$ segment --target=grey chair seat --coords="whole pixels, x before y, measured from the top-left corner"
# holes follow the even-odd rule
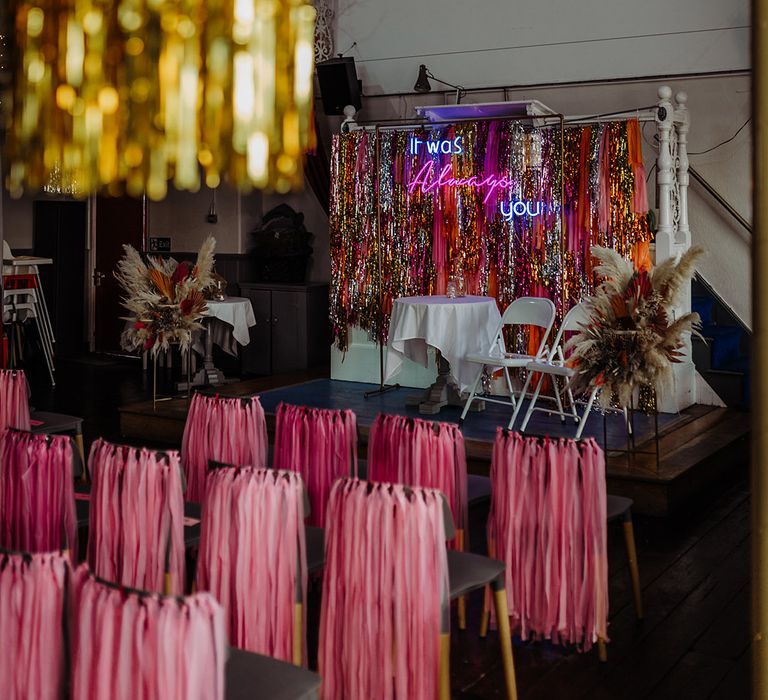
[[[612,495],[608,494],[606,499],[607,501],[607,522],[611,522],[620,518],[625,518],[626,514],[631,513],[631,509],[633,505],[633,500],[625,497]]]
[[[490,499],[491,493],[491,482],[489,477],[475,474],[467,474],[467,489],[468,505],[471,506],[478,504],[486,500]]]
[[[450,595],[451,600],[497,580],[503,585],[503,574],[505,570],[504,563],[484,556],[470,553],[447,550],[448,560]]]
[[[265,656],[236,649],[230,649],[226,665],[225,700],[308,700],[318,697],[320,682],[320,676],[303,668]]]
[[[71,431],[80,432],[83,421],[82,417],[78,417],[64,414],[39,411],[33,411],[30,416],[32,421],[40,421],[39,425],[34,424],[30,427],[32,433],[56,434]]]
[[[325,562],[324,539],[324,532],[323,528],[312,526],[306,526],[306,547],[307,571],[310,573],[321,570],[324,566]]]

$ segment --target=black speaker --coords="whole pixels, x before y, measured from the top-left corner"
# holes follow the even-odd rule
[[[324,111],[326,115],[342,115],[345,105],[353,105],[358,112],[362,107],[361,83],[357,78],[354,57],[340,57],[317,63],[316,67]]]

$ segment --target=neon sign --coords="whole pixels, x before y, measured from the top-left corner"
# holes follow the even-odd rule
[[[461,155],[464,151],[462,144],[462,136],[458,136],[452,140],[422,140],[412,136],[410,140],[410,154],[417,155],[421,146],[425,147],[428,154],[433,155],[440,153],[447,155]]]
[[[493,196],[512,187],[513,183],[510,178],[493,174],[489,175],[474,175],[462,178],[453,177],[453,167],[451,163],[445,164],[440,171],[436,173],[437,166],[434,160],[429,160],[421,168],[407,186],[410,195],[418,188],[425,194],[434,193],[439,189],[453,187],[471,187],[485,190],[483,204],[487,203]],[[462,137],[460,136],[452,140],[422,140],[412,136],[410,140],[410,153],[416,155],[423,144],[429,154],[433,155],[438,153],[456,155],[463,154]],[[500,213],[507,222],[511,222],[514,217],[539,217],[544,211],[544,204],[539,201],[535,202],[520,200],[516,201],[500,201]]]

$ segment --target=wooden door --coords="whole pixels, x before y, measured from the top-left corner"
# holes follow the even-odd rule
[[[306,302],[307,296],[303,289],[294,291],[273,290],[272,295],[272,373],[279,374],[306,368],[307,327],[306,318]]]
[[[86,271],[87,203],[77,201],[35,201],[33,208],[33,248],[35,256],[53,258],[53,265],[43,265],[39,267],[43,292],[46,300],[56,343],[54,349],[57,357],[77,356],[86,349],[85,329],[86,325],[86,307],[85,303]]]
[[[271,320],[272,316],[271,299],[272,291],[265,289],[241,288],[241,294],[250,299],[253,309],[256,325],[249,329],[250,337],[250,343],[241,349],[242,367],[243,372],[261,375],[271,375],[273,358],[272,349],[272,329]]]
[[[98,197],[95,206],[95,268],[93,272],[93,283],[95,287],[95,345],[97,352],[113,352],[120,351],[120,336],[124,328],[127,312],[121,304],[122,291],[114,275],[118,261],[123,255],[123,244],[129,244],[143,253],[145,245],[144,223],[145,221],[143,200],[126,197]]]

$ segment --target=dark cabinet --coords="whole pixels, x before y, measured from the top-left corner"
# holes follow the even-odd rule
[[[328,318],[328,285],[323,283],[309,284],[273,284],[240,282],[241,296],[251,300],[257,325],[250,328],[250,343],[242,349],[242,372],[263,375],[284,373],[328,364],[330,360],[330,330]]]

